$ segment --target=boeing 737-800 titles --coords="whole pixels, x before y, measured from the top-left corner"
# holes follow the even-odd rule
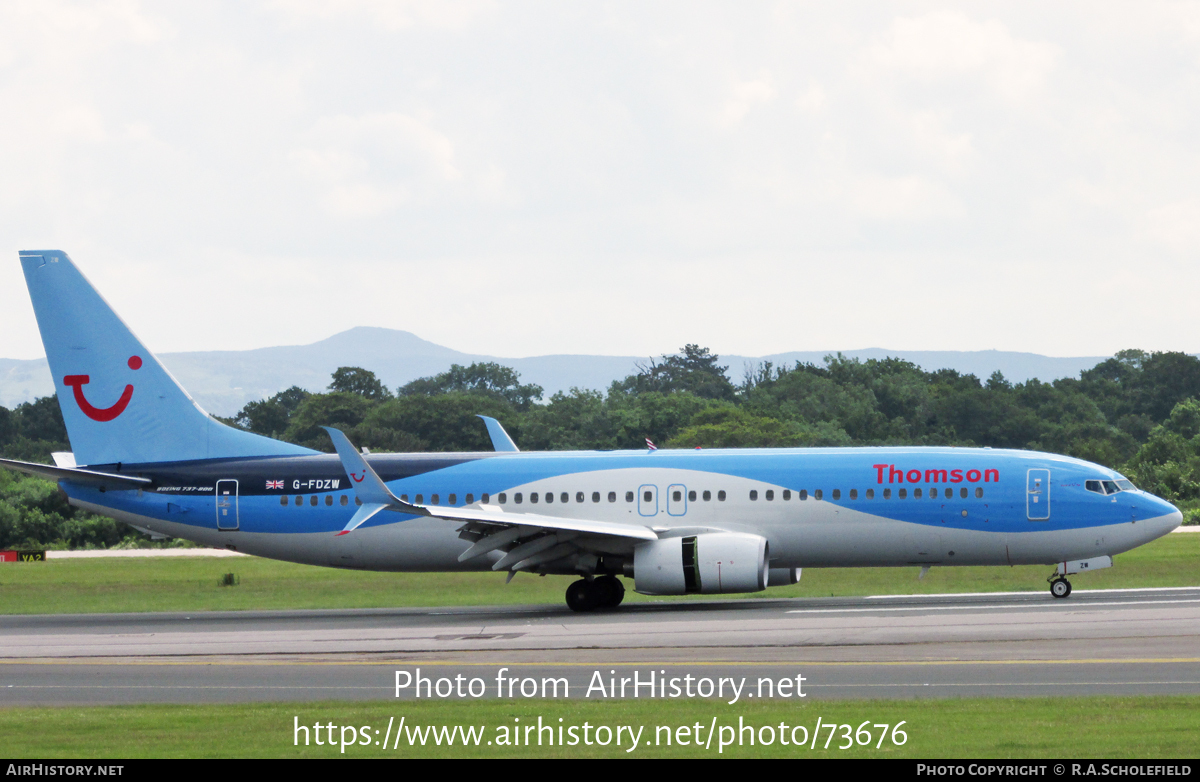
[[[752,592],[797,582],[803,567],[918,566],[1047,564],[1055,566],[1050,591],[1058,598],[1071,593],[1065,575],[1111,566],[1113,556],[1160,537],[1181,524],[1181,512],[1102,465],[1048,453],[980,448],[880,447],[774,449],[520,452],[497,421],[486,419],[494,453],[362,454],[337,429],[328,429],[336,456],[222,425],[201,409],[125,325],[62,251],[21,251],[20,257],[73,451],[50,465],[0,460],[2,466],[56,480],[74,505],[147,531],[270,558],[325,566],[387,571],[484,570],[578,575],[565,596],[572,610],[615,607],[624,596],[623,576],[642,594],[667,595]]]

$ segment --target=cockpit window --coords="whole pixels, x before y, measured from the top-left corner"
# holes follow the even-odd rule
[[[1105,495],[1111,495],[1123,491],[1131,490],[1135,489],[1134,485],[1128,480],[1123,479],[1115,481],[1109,480],[1087,480],[1085,483],[1086,490]]]

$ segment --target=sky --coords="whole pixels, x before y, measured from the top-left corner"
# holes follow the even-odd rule
[[[485,0],[253,0],[167,3],[14,1],[0,5],[0,261],[0,358],[44,356],[17,259],[18,249],[65,249],[153,352],[235,349],[310,343],[360,324],[401,329],[465,352],[515,357],[556,353],[657,355],[694,342],[731,355],[879,347],[914,350],[1019,350],[1058,356],[1108,355],[1125,348],[1200,351],[1200,3],[1086,2],[500,2]]]

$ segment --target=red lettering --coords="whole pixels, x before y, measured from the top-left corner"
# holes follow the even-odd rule
[[[917,483],[921,481],[921,471],[914,469],[907,472],[906,478],[909,483]]]
[[[974,469],[967,472],[967,480],[970,482],[978,482],[981,480],[982,474],[978,469]]]
[[[883,482],[883,471],[890,466],[886,464],[876,464],[872,467],[877,470],[877,483],[882,484]]]
[[[963,481],[963,470],[952,470],[950,473],[950,478],[951,482],[958,483]]]
[[[894,465],[889,465],[889,483],[895,482],[897,478],[899,482],[904,483],[904,472],[895,468]]]
[[[994,479],[997,483],[999,480],[999,473],[997,469],[986,469],[984,472],[984,482],[988,482]]]
[[[939,470],[931,469],[925,471],[925,482],[947,482],[947,470]]]

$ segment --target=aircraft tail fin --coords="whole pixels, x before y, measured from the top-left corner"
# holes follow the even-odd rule
[[[20,258],[75,459],[85,465],[179,461],[203,459],[316,453],[308,449],[223,425],[199,407],[151,352],[140,342],[63,251],[20,251]]]

